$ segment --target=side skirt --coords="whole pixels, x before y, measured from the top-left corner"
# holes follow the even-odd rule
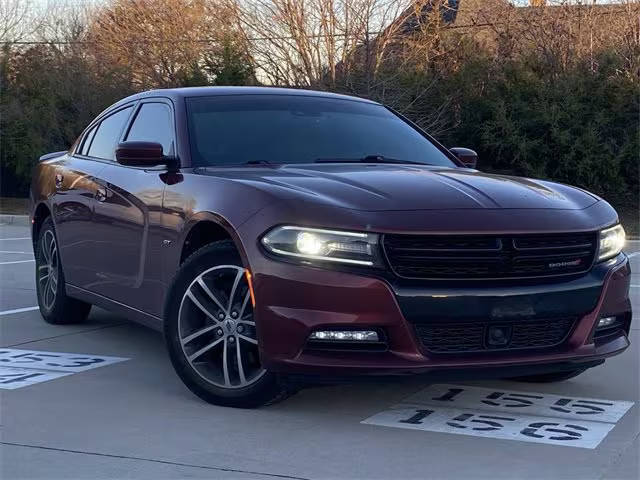
[[[124,304],[103,296],[75,286],[66,283],[66,292],[69,296],[97,306],[109,311],[123,316],[129,319],[158,331],[163,331],[163,320],[160,318],[128,306]]]

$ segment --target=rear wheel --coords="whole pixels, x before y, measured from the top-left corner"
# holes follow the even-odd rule
[[[511,378],[511,380],[522,382],[535,383],[550,383],[563,381],[568,380],[577,376],[581,374],[588,369],[584,368],[568,371],[555,372],[549,373],[536,375],[517,377]]]
[[[56,233],[51,217],[45,219],[40,229],[35,254],[37,295],[40,312],[45,321],[52,324],[71,324],[85,321],[91,309],[91,305],[76,299],[67,296],[64,275],[59,253]]]
[[[206,246],[194,253],[181,267],[170,290],[168,303],[165,309],[165,336],[172,363],[177,373],[188,388],[205,401],[219,405],[248,408],[257,407],[283,399],[290,392],[279,377],[263,368],[260,361],[253,308],[246,272],[232,242],[222,241]]]

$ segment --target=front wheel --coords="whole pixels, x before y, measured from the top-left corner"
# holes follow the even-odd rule
[[[242,264],[233,244],[228,241],[220,241],[206,246],[194,253],[181,267],[169,291],[168,302],[165,308],[165,337],[172,364],[180,378],[191,391],[207,402],[219,405],[246,408],[254,408],[281,400],[288,395],[289,390],[277,375],[266,370],[261,366],[251,295],[245,269]]]

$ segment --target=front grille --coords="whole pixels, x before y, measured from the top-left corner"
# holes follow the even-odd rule
[[[459,324],[431,324],[416,325],[416,332],[422,344],[431,353],[465,353],[547,348],[560,345],[568,336],[575,322],[575,317],[538,320],[524,320],[500,323],[492,322],[479,322]],[[501,345],[492,345],[489,339],[489,331],[491,327],[497,327],[505,329],[508,333],[507,341]]]
[[[541,277],[584,273],[590,269],[596,253],[597,245],[596,233],[529,235],[408,235],[390,234],[384,235],[383,246],[388,261],[394,273],[402,278],[425,279],[493,279]]]

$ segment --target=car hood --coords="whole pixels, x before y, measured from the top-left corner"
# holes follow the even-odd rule
[[[369,211],[456,209],[583,209],[597,202],[598,198],[577,188],[551,182],[483,173],[475,170],[459,168],[449,168],[402,164],[307,164],[301,165],[228,167],[222,168],[211,167],[197,169],[197,173],[223,178],[251,186],[286,200],[310,201],[330,206]]]

